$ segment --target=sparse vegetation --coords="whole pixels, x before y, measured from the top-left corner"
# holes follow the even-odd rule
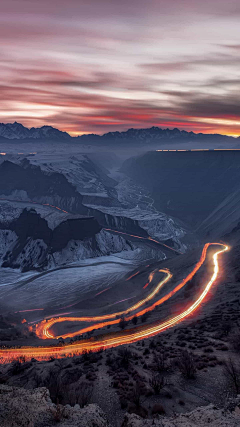
[[[58,423],[59,422],[64,418],[65,414],[65,410],[64,406],[60,405],[58,401],[57,404],[55,406],[51,406],[49,409],[49,410],[52,415],[54,421]]]
[[[163,406],[164,405],[162,405],[158,403],[156,404],[152,407],[152,415],[165,415],[166,412]]]
[[[129,366],[130,360],[132,356],[132,355],[131,351],[127,348],[121,348],[118,350],[118,354],[120,365],[126,368]]]
[[[236,395],[239,394],[240,390],[240,364],[238,360],[238,362],[234,362],[230,357],[224,364],[224,371],[227,382],[229,387]]]
[[[134,316],[132,320],[132,322],[135,326],[138,322],[138,317],[136,316]]]
[[[122,317],[121,318],[119,322],[119,326],[123,331],[125,329],[128,324],[128,322],[124,319],[126,318]]]
[[[196,365],[194,359],[193,354],[187,351],[188,350],[183,350],[178,360],[178,365],[180,370],[182,374],[185,378],[191,379],[195,378],[196,372]]]
[[[153,361],[154,365],[154,369],[159,372],[165,372],[167,369],[166,360],[166,356],[164,352],[156,353],[155,351]]]
[[[151,380],[150,378],[149,383],[153,390],[155,395],[159,395],[160,391],[165,387],[166,383],[166,381],[163,375],[152,375]]]

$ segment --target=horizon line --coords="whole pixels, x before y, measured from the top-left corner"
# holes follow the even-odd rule
[[[27,129],[29,130],[34,129],[40,129],[44,127],[47,127],[52,128],[64,133],[68,134],[71,138],[75,138],[80,137],[86,135],[90,135],[103,136],[109,133],[123,133],[127,132],[132,129],[135,130],[145,130],[155,128],[165,130],[169,130],[171,131],[175,129],[180,131],[181,132],[192,133],[196,135],[216,135],[230,137],[237,139],[240,135],[240,134],[229,134],[217,133],[199,132],[195,132],[191,130],[189,131],[175,127],[163,127],[159,126],[139,127],[131,127],[126,130],[118,131],[120,130],[115,130],[102,133],[84,132],[79,132],[62,130],[57,127],[55,127],[51,125],[44,125],[37,127],[34,126],[30,127],[24,125],[20,122],[15,121],[13,122],[0,122],[0,125],[10,125],[17,124],[21,125]],[[12,139],[10,138],[4,137],[7,139]]]

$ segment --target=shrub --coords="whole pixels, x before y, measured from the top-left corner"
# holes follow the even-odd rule
[[[178,365],[181,372],[184,377],[190,379],[194,378],[196,373],[196,366],[192,353],[191,353],[186,350],[182,352],[182,353],[178,360]]]
[[[145,417],[149,414],[148,413],[147,409],[142,406],[137,406],[133,404],[130,404],[128,408],[128,412],[131,413],[133,413],[141,417],[142,418],[147,418]]]
[[[149,317],[149,313],[144,313],[141,317],[141,322],[144,323],[145,323],[148,317]]]
[[[130,399],[129,399],[138,409],[141,405],[141,398],[142,394],[141,392],[141,388],[137,382],[136,382],[130,395]]]
[[[65,416],[65,408],[57,402],[57,404],[56,405],[49,408],[49,410],[51,413],[55,422],[61,422],[61,421]]]
[[[206,347],[204,350],[205,353],[210,353],[214,352],[214,349],[211,347]]]
[[[129,366],[130,360],[132,356],[132,354],[130,350],[126,348],[121,348],[123,349],[119,349],[118,352],[119,360],[121,365],[126,368]]]
[[[160,354],[154,353],[154,367],[158,372],[162,372],[166,371],[166,356],[164,352],[162,353],[158,353]]]
[[[155,404],[152,408],[152,415],[164,415],[166,412],[164,408],[161,404]]]
[[[166,383],[165,378],[161,375],[153,375],[151,379],[149,381],[150,386],[153,388],[155,395],[158,395],[163,388],[165,387]]]
[[[62,382],[59,373],[56,369],[51,369],[47,378],[45,381],[45,385],[49,390],[50,396],[52,400],[54,403],[61,402],[63,397],[62,392],[63,391]]]
[[[137,316],[134,316],[132,320],[132,322],[135,326],[137,324],[138,320]]]
[[[150,344],[149,345],[150,350],[151,349],[155,349],[156,348],[156,344],[154,340],[151,340]]]
[[[12,363],[11,372],[12,375],[17,375],[23,371],[23,367],[20,361],[18,360],[16,360],[16,361]]]
[[[120,401],[121,409],[126,409],[128,405],[128,403],[126,399],[122,398],[120,398]]]
[[[236,352],[240,352],[240,330],[236,330],[235,332],[231,334],[230,339],[230,341],[233,347]]]
[[[128,322],[126,321],[124,317],[122,317],[119,322],[119,326],[122,330],[125,329],[126,325],[127,327]]]
[[[224,370],[225,376],[230,386],[236,394],[236,395],[239,394],[240,390],[240,366],[238,362],[238,364],[234,363],[232,359],[230,357],[224,364]]]

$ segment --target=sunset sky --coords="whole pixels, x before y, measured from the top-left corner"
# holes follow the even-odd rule
[[[0,28],[0,121],[5,123],[17,121],[29,127],[51,125],[74,135],[85,133],[102,133],[110,131],[155,126],[185,129],[200,132],[240,135],[240,0],[93,0],[1,0]]]

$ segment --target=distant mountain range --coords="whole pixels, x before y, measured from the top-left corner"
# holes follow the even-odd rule
[[[85,144],[92,144],[96,145],[101,144],[107,144],[121,143],[121,145],[126,144],[135,144],[137,143],[141,145],[158,143],[158,141],[169,142],[176,140],[189,142],[194,141],[199,141],[220,142],[229,140],[233,141],[233,138],[229,136],[217,134],[208,134],[189,132],[177,128],[171,129],[163,129],[159,127],[154,127],[143,129],[136,129],[132,128],[126,131],[120,132],[110,132],[103,135],[91,134],[87,134],[76,137],[71,137],[67,132],[63,132],[51,126],[43,126],[39,128],[28,128],[19,123],[15,122],[13,123],[0,123],[0,140],[22,140],[26,142],[32,140],[44,140],[78,142]],[[237,138],[239,141],[240,137]]]
[[[9,123],[5,124],[0,122],[0,137],[8,139],[30,139],[28,138],[35,139],[69,139],[72,137],[67,133],[59,130],[50,126],[43,126],[39,128],[28,128],[19,123],[15,122],[13,123]]]

